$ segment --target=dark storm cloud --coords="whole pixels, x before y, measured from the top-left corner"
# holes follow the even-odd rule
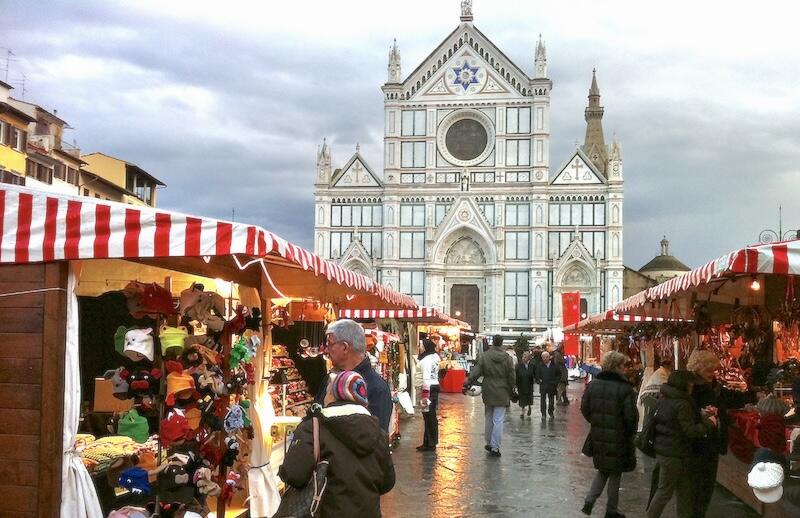
[[[70,134],[86,152],[99,150],[137,163],[169,184],[159,195],[160,207],[218,217],[258,223],[299,244],[311,246],[315,152],[324,136],[333,147],[334,166],[342,166],[360,141],[361,151],[375,171],[381,171],[383,111],[380,87],[385,78],[387,47],[397,35],[407,74],[456,26],[452,5],[423,4],[431,15],[421,20],[405,13],[398,22],[374,3],[307,4],[281,7],[287,14],[260,4],[232,4],[235,22],[223,24],[219,4],[174,4],[91,2],[28,2],[1,0],[0,46],[12,48],[21,57],[16,66],[27,75],[28,99],[59,111],[76,129]],[[779,110],[769,106],[769,98],[780,98],[798,74],[764,59],[737,68],[729,59],[675,47],[669,42],[622,46],[611,44],[614,33],[586,34],[586,25],[573,27],[563,12],[516,16],[516,7],[500,4],[484,17],[478,4],[476,25],[525,70],[530,72],[537,32],[544,32],[553,82],[551,168],[558,168],[585,133],[583,114],[593,67],[598,67],[607,143],[615,132],[622,142],[626,176],[625,262],[637,268],[656,254],[662,234],[670,237],[674,254],[692,266],[756,239],[759,229],[777,224],[777,205],[783,203],[787,219],[800,227],[800,207],[792,202],[800,188],[797,158],[800,114],[797,102]],[[747,102],[731,102],[737,93],[747,94]]]

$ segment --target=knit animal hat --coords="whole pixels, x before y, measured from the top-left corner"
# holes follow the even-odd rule
[[[181,364],[176,361],[168,361],[167,369],[171,371],[167,376],[167,393],[165,403],[170,406],[175,406],[177,396],[186,391],[195,391],[195,380],[188,372],[183,370]]]
[[[344,371],[335,376],[332,382],[332,395],[336,401],[343,401],[355,403],[366,407],[368,404],[367,389],[366,384],[362,376],[354,371]]]
[[[145,358],[152,362],[154,358],[154,340],[152,334],[152,328],[144,329],[131,329],[126,332],[125,337],[123,350],[124,354],[134,361],[140,361]]]
[[[140,494],[149,495],[151,490],[148,478],[148,473],[144,469],[137,467],[133,467],[121,473],[118,480],[118,485],[133,492],[135,494]]]

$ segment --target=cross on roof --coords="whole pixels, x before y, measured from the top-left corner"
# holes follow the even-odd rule
[[[583,170],[583,165],[581,161],[576,157],[574,162],[571,166],[571,167],[575,172],[575,179],[578,180],[580,179],[579,172],[582,168]]]

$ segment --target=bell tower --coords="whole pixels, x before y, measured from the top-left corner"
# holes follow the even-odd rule
[[[600,93],[596,77],[596,71],[594,68],[591,85],[588,98],[589,103],[585,111],[585,118],[587,125],[583,150],[600,172],[605,176],[607,172],[607,156],[602,125],[602,120],[604,113],[604,109],[600,104]]]

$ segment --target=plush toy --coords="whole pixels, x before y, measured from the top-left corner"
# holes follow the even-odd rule
[[[247,383],[251,385],[255,385],[255,371],[253,363],[245,363],[243,367],[246,377]]]
[[[243,424],[246,429],[252,426],[252,423],[249,417],[249,411],[251,407],[251,402],[247,399],[243,399],[239,402],[239,406],[241,407],[243,415]]]
[[[252,308],[250,311],[250,315],[246,317],[245,322],[245,328],[254,331],[260,331],[261,327],[261,310],[258,308]]]
[[[159,369],[154,368],[150,370],[142,369],[132,372],[123,369],[120,373],[120,377],[126,381],[129,385],[128,394],[130,398],[136,398],[151,397],[158,392],[159,385],[162,374]]]
[[[240,394],[243,390],[247,384],[247,379],[245,374],[237,373],[232,376],[226,385],[227,392],[230,394]]]
[[[190,287],[182,291],[180,295],[179,311],[182,316],[188,309],[199,302],[204,292],[204,284],[193,283]]]
[[[241,364],[248,361],[252,356],[250,350],[247,346],[247,340],[241,338],[233,344],[229,357],[229,369],[234,370]]]
[[[212,480],[211,474],[211,470],[206,467],[196,469],[193,479],[194,484],[198,489],[201,495],[212,496],[218,496],[221,492],[220,486]]]
[[[244,427],[244,411],[240,405],[234,404],[230,408],[224,419],[224,428],[227,433],[231,433]]]
[[[228,473],[225,483],[221,493],[220,499],[226,503],[230,503],[232,499],[234,492],[239,489],[238,484],[241,479],[241,475],[240,475],[234,471]]]
[[[235,436],[227,436],[224,441],[226,448],[225,452],[220,463],[221,466],[231,467],[234,463],[239,454],[240,448],[238,440]]]

